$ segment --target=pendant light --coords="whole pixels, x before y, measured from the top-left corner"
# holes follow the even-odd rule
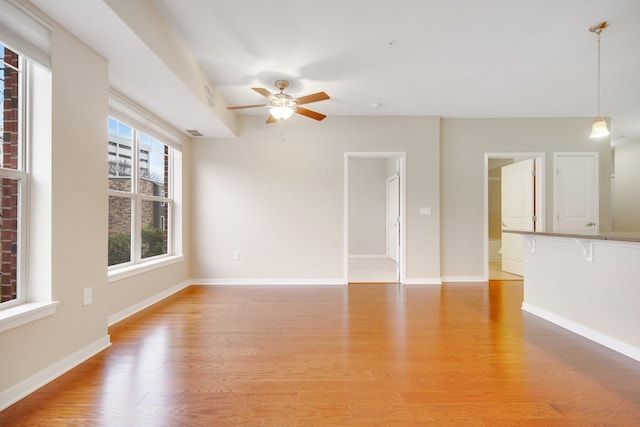
[[[607,127],[606,121],[601,117],[600,108],[600,96],[601,92],[600,87],[600,35],[603,29],[604,29],[610,24],[606,21],[589,28],[589,31],[595,33],[597,36],[597,94],[598,116],[593,123],[590,138],[598,138],[608,136],[610,133]]]

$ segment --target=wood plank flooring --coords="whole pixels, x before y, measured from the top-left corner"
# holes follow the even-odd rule
[[[343,287],[283,286],[193,286],[111,328],[112,347],[0,413],[0,426],[330,426],[347,425],[520,426],[640,426],[640,363],[521,311],[522,282],[506,281],[475,284],[454,284],[439,286],[414,286],[358,284]]]

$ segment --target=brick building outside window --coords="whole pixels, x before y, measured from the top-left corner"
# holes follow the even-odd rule
[[[21,292],[19,284],[19,257],[21,213],[20,200],[21,184],[26,176],[23,169],[22,150],[23,145],[21,131],[22,109],[22,61],[19,54],[5,46],[0,45],[0,50],[2,66],[0,73],[0,100],[3,107],[0,111],[2,128],[0,132],[0,157],[1,161],[0,170],[0,304],[18,300]]]

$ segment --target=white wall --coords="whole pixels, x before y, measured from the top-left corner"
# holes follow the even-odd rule
[[[106,180],[106,124],[108,87],[107,62],[63,30],[55,28],[52,34],[52,86],[53,98],[51,175],[32,183],[42,191],[50,191],[50,217],[51,240],[44,240],[38,244],[51,245],[49,270],[53,298],[60,302],[55,315],[0,333],[0,364],[2,371],[0,378],[0,391],[3,391],[69,355],[106,337],[107,298],[106,277],[107,238],[106,229],[107,217]],[[82,289],[89,286],[93,287],[94,304],[82,307]]]
[[[364,151],[377,152],[407,152],[407,197],[407,277],[412,280],[439,278],[439,119],[427,117],[330,117],[320,123],[297,116],[283,123],[265,125],[263,116],[241,116],[240,121],[240,136],[236,139],[214,139],[194,141],[191,159],[192,181],[192,274],[194,278],[221,282],[228,281],[257,280],[276,281],[284,279],[337,282],[344,281],[343,250],[344,153]],[[418,216],[420,206],[432,206],[433,216]],[[241,251],[241,260],[233,260],[233,251]]]
[[[640,141],[624,144],[615,147],[615,175],[614,198],[614,222],[616,231],[640,231]]]
[[[388,159],[382,158],[349,158],[349,255],[368,256],[366,255],[381,256],[386,255],[386,193],[387,165]]]
[[[553,152],[599,152],[600,162],[600,230],[606,232],[611,223],[610,208],[610,157],[609,140],[594,141],[589,138],[592,118],[567,118],[531,119],[443,119],[441,123],[441,196],[441,253],[443,278],[465,278],[481,280],[484,273],[484,242],[483,238],[484,222],[484,153],[511,152],[546,152],[546,223],[551,224],[553,204],[553,181],[552,170]]]
[[[38,198],[48,204],[33,212],[38,218],[36,230],[43,230],[43,236],[31,236],[34,268],[39,269],[38,277],[51,282],[53,300],[60,301],[55,314],[0,333],[0,407],[49,380],[108,344],[107,322],[110,315],[127,307],[134,306],[189,279],[188,261],[111,284],[107,284],[107,187],[107,127],[109,78],[107,61],[51,20],[53,26],[51,55],[52,73],[52,103],[51,156],[48,174],[37,173],[31,185]],[[83,307],[82,293],[85,287],[93,288],[93,303]],[[188,215],[188,195],[189,183],[187,178],[184,183],[185,214]],[[189,161],[187,147],[184,161]],[[188,250],[188,238],[185,243]]]

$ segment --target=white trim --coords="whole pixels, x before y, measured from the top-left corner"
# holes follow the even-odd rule
[[[548,321],[554,324],[584,337],[613,350],[636,360],[640,361],[640,349],[622,341],[618,340],[572,321],[531,304],[524,302],[522,304],[522,310]]]
[[[270,286],[287,285],[314,286],[318,285],[327,286],[342,286],[347,284],[341,279],[258,279],[254,279],[240,278],[236,279],[230,278],[225,279],[193,279],[189,282],[193,285],[236,285],[240,286],[249,285],[259,285]]]
[[[67,372],[110,346],[111,344],[109,334],[102,338],[74,353],[62,359],[48,367],[25,380],[1,392],[0,393],[0,411],[1,411]]]
[[[51,69],[50,53],[51,51],[51,36],[52,26],[20,2],[13,0],[0,0],[0,39],[7,46],[45,67]]]
[[[389,258],[388,255],[384,254],[375,254],[365,255],[367,254],[361,255],[363,254],[354,255],[350,254],[349,256],[348,254],[349,259],[367,259],[371,258],[376,259],[385,259]]]
[[[486,278],[482,276],[443,276],[442,278],[442,282],[445,283],[453,283],[474,282],[474,283],[481,282],[487,282]]]
[[[135,276],[150,271],[184,261],[184,255],[179,255],[175,256],[166,256],[137,264],[127,265],[126,267],[116,268],[108,271],[108,283],[110,283]]]
[[[409,279],[409,278],[402,282],[403,285],[442,285],[442,280],[439,278],[413,278]]]
[[[114,314],[108,316],[107,321],[108,326],[111,326],[138,312],[143,310],[178,292],[186,288],[192,284],[189,280],[181,283],[143,300]]]
[[[524,159],[533,158],[535,163],[536,173],[535,181],[536,183],[536,189],[534,197],[536,202],[536,230],[546,230],[545,217],[546,208],[545,205],[545,176],[546,178],[545,164],[546,152],[494,152],[488,153],[484,152],[484,178],[483,182],[484,192],[484,198],[483,213],[484,217],[483,226],[483,239],[484,243],[483,250],[483,271],[484,281],[489,281],[489,238],[488,225],[489,221],[488,214],[488,203],[489,159]],[[457,281],[466,281],[464,280],[454,280]]]
[[[1,332],[29,323],[42,318],[55,314],[58,301],[52,301],[54,302],[28,303],[21,304],[14,307],[4,309],[0,311],[0,332]]]

